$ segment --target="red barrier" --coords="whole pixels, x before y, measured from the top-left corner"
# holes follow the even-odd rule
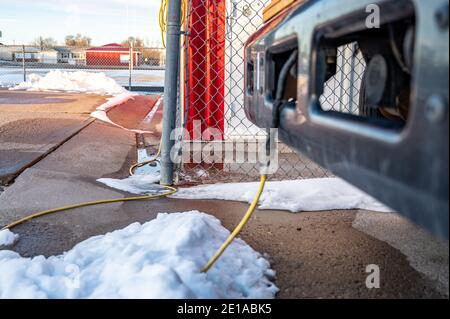
[[[186,121],[186,127],[192,140],[194,128],[194,121],[200,121],[202,132],[206,129],[216,129],[220,131],[220,139],[223,140],[224,126],[224,112],[225,40],[225,32],[226,28],[225,23],[226,16],[225,1],[221,0],[193,0],[192,4],[189,24],[188,51],[188,56],[187,60],[188,66],[187,74],[185,75],[189,85],[188,99],[188,111]]]

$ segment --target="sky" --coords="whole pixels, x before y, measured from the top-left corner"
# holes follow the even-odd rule
[[[0,0],[0,30],[3,35],[0,39],[0,43],[7,44],[28,44],[40,36],[53,38],[63,45],[65,35],[74,35],[78,33],[92,38],[92,45],[99,45],[123,41],[129,36],[141,37],[150,46],[160,45],[161,41],[160,29],[158,24],[159,0],[32,0]]]

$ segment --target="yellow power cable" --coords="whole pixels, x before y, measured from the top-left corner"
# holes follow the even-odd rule
[[[11,229],[28,221],[47,215],[83,207],[120,202],[134,201],[166,197],[176,193],[177,189],[175,187],[167,186],[162,186],[163,188],[168,190],[168,192],[143,196],[122,198],[94,201],[71,205],[64,206],[59,208],[51,209],[35,213],[13,222],[5,226],[1,230]],[[261,175],[260,185],[256,194],[251,204],[243,218],[231,234],[205,266],[202,270],[202,272],[206,272],[210,269],[223,253],[245,226],[254,212],[264,188],[267,177],[266,175]],[[129,170],[131,175],[133,175],[136,168],[158,161],[157,159],[161,152],[161,146],[160,144],[156,155],[150,160],[132,165]]]
[[[161,35],[162,45],[165,49],[166,47],[165,40],[167,21],[167,9],[168,9],[166,0],[161,0],[160,8],[159,13],[159,24],[161,31]]]
[[[55,213],[83,207],[98,205],[103,204],[108,204],[118,202],[134,201],[141,200],[156,198],[165,197],[173,194],[177,192],[176,188],[168,186],[163,186],[164,188],[169,190],[169,192],[158,194],[148,195],[144,196],[123,198],[104,200],[94,201],[77,204],[62,207],[43,211],[36,213],[30,215],[21,219],[11,223],[2,228],[1,230],[10,229],[14,227],[36,218]]]
[[[217,251],[214,256],[210,259],[206,265],[202,270],[202,272],[207,272],[214,264],[228,247],[248,222],[254,212],[259,201],[260,197],[263,192],[267,178],[267,175],[261,175],[260,181],[259,188],[251,204],[246,213],[240,222],[234,230],[227,239]]]
[[[159,25],[161,30],[161,38],[163,47],[166,48],[166,38],[165,40],[167,28],[168,12],[168,0],[161,0],[159,13],[158,17],[159,21]],[[189,0],[182,0],[181,13],[181,25],[185,24],[187,5],[187,1]]]
[[[161,143],[160,143],[156,154],[149,160],[139,163],[137,163],[133,165],[129,168],[129,174],[130,176],[134,175],[134,171],[138,168],[158,161],[158,157],[160,156],[161,152]]]

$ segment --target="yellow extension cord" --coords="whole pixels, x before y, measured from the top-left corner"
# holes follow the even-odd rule
[[[11,223],[2,228],[1,230],[10,229],[14,227],[24,223],[30,220],[50,214],[73,209],[90,206],[120,202],[133,201],[165,197],[173,194],[177,192],[176,188],[169,186],[161,186],[168,190],[168,192],[164,193],[133,197],[113,199],[103,200],[94,201],[71,205],[65,206],[58,208],[47,210],[32,214],[21,219]],[[134,175],[134,169],[153,162],[156,162],[158,157],[160,153],[160,147],[157,153],[151,160],[141,163],[135,164],[130,167],[130,175]]]
[[[159,24],[161,31],[161,36],[162,44],[164,48],[166,47],[165,38],[167,29],[168,7],[168,0],[161,0],[160,8],[159,13],[158,20],[159,18]],[[183,25],[185,21],[185,17],[187,8],[187,0],[182,0],[181,13],[181,25]]]
[[[259,201],[261,195],[264,189],[267,178],[267,175],[261,175],[260,184],[257,192],[253,200],[246,213],[240,222],[234,230],[227,239],[217,251],[214,256],[210,259],[206,265],[202,270],[202,272],[207,272],[214,264],[236,237],[241,231],[248,222],[254,212]]]
[[[165,193],[142,196],[94,201],[71,205],[39,212],[30,215],[9,224],[2,228],[1,230],[11,229],[19,225],[36,218],[51,214],[74,209],[84,207],[110,203],[134,201],[166,197],[177,192],[176,187],[166,186],[162,186],[169,191]],[[240,222],[231,234],[205,266],[202,270],[202,272],[206,272],[210,269],[236,237],[247,223],[254,212],[264,189],[265,183],[267,178],[266,175],[261,175],[261,179],[258,191],[246,213]],[[136,168],[158,161],[158,158],[161,152],[161,145],[160,145],[156,154],[152,159],[144,162],[135,164],[130,167],[130,175],[133,175]]]

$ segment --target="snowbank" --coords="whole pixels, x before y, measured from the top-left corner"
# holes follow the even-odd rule
[[[156,219],[144,224],[135,223],[123,229],[99,236],[93,237],[75,246],[72,250],[59,256],[24,258],[12,251],[0,251],[0,298],[243,298],[273,298],[278,290],[269,280],[275,275],[267,260],[240,239],[235,240],[224,254],[207,274],[201,273],[200,270],[229,234],[217,218],[195,211],[182,213],[159,214]]]
[[[69,72],[58,70],[53,70],[44,75],[32,74],[29,75],[29,80],[9,89],[12,90],[45,91],[58,91],[84,93],[104,95],[112,95],[105,103],[98,107],[95,111],[91,113],[91,116],[100,120],[111,124],[122,129],[138,133],[151,133],[153,132],[131,129],[127,129],[115,123],[108,117],[107,113],[110,109],[131,99],[137,94],[130,92],[117,83],[115,80],[107,76],[102,72],[89,72],[83,71]]]
[[[111,121],[107,114],[110,109],[127,101],[137,95],[128,91],[120,85],[113,79],[107,76],[102,72],[87,72],[83,71],[69,72],[54,70],[43,75],[33,74],[29,75],[29,80],[9,89],[12,90],[45,91],[58,91],[84,93],[104,95],[112,95],[105,103],[98,107],[95,111],[91,113],[91,116],[100,120],[111,124],[120,128],[138,133],[151,133],[146,131],[127,129]]]
[[[69,92],[92,93],[103,95],[119,95],[128,91],[122,87],[114,79],[107,77],[103,72],[87,72],[83,71],[69,72],[57,70],[52,70],[43,76],[35,74],[29,74],[28,81],[23,82],[12,88],[10,90],[46,91],[64,91]]]
[[[4,229],[6,230],[0,230],[0,246],[8,246],[14,244],[14,243],[18,238],[19,236],[16,234],[12,233],[9,229]]]
[[[133,84],[140,86],[160,87],[164,86],[164,70],[150,70],[132,70],[132,76]],[[71,71],[83,71],[94,73],[101,72],[113,79],[122,86],[127,87],[129,84],[129,69],[107,69],[103,68],[99,69],[80,69],[78,68]],[[2,68],[1,75],[0,86],[9,87],[15,86],[23,81],[23,72],[22,68],[12,67]],[[32,68],[31,72],[43,76],[49,72],[49,69],[43,68]],[[69,69],[59,69],[62,71],[70,71]]]

